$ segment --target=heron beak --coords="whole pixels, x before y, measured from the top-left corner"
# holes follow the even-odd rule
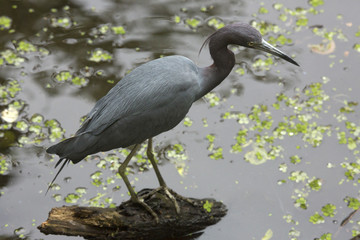
[[[270,44],[264,40],[261,40],[263,41],[259,44],[254,45],[253,48],[264,51],[271,54],[279,57],[297,66],[299,66],[300,65],[296,62],[294,60],[284,53]]]

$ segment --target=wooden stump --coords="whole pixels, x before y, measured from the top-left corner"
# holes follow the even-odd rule
[[[226,215],[227,210],[225,205],[212,199],[198,199],[190,198],[192,204],[176,196],[180,209],[180,214],[176,213],[173,202],[162,192],[158,192],[143,200],[158,214],[159,220],[157,224],[152,215],[147,212],[143,207],[133,203],[130,201],[124,202],[117,208],[103,208],[93,207],[65,206],[51,209],[47,220],[37,227],[43,234],[50,234],[74,236],[81,236],[87,239],[125,240],[136,239],[154,239],[158,240],[183,238],[187,236],[192,240],[192,237],[201,235],[200,231],[204,229],[208,226],[217,223],[222,217]],[[150,191],[149,189],[144,189],[139,192],[139,196],[143,195]]]

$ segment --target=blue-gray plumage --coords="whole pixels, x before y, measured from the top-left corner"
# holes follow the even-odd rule
[[[151,61],[135,69],[110,90],[109,93],[98,101],[88,115],[88,117],[74,136],[48,149],[48,152],[57,154],[62,158],[69,158],[75,163],[81,160],[88,155],[101,151],[105,151],[121,147],[127,147],[134,144],[141,143],[149,138],[155,136],[176,126],[185,116],[195,99],[193,92],[200,92],[200,86],[198,80],[198,70],[194,64],[187,58],[180,56],[171,56]]]
[[[208,43],[211,57],[215,62],[210,66],[202,68],[197,66],[188,58],[181,56],[170,56],[151,61],[136,68],[115,85],[106,95],[98,101],[88,115],[85,121],[75,135],[47,149],[47,152],[59,155],[60,159],[56,166],[63,160],[65,161],[53,181],[67,162],[77,163],[88,155],[121,147],[127,147],[135,144],[131,153],[120,167],[119,172],[127,186],[132,200],[142,205],[156,218],[156,214],[137,197],[124,173],[127,164],[142,142],[149,139],[148,156],[153,166],[162,188],[172,200],[174,199],[157,169],[156,163],[152,155],[152,143],[151,138],[163,132],[174,128],[185,116],[193,103],[221,83],[229,74],[235,63],[234,54],[227,47],[230,43],[250,48],[258,49],[280,57],[298,66],[296,62],[279,50],[264,41],[260,33],[248,24],[240,23],[234,23],[215,32],[206,40],[203,46]]]

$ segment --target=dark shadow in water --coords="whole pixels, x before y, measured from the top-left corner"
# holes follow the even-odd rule
[[[0,189],[8,185],[13,177],[11,174],[7,174],[9,175],[0,175]]]
[[[0,240],[17,240],[21,239],[28,240],[29,238],[25,236],[20,238],[18,236],[14,235],[10,236],[11,235],[0,235]]]
[[[188,236],[180,238],[171,238],[165,240],[194,240],[199,238],[204,232],[196,232],[198,233],[194,233]]]

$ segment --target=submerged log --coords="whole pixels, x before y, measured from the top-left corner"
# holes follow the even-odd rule
[[[201,235],[200,231],[204,229],[208,226],[217,223],[222,217],[226,215],[227,210],[225,205],[212,199],[199,199],[189,198],[193,204],[186,201],[179,196],[175,196],[180,208],[180,214],[176,213],[173,202],[163,193],[160,191],[143,200],[155,211],[159,218],[159,222],[157,224],[152,215],[141,206],[130,201],[124,202],[117,208],[103,208],[93,207],[65,206],[51,209],[47,220],[37,227],[43,234],[51,234],[73,236],[81,236],[87,239],[97,240],[148,239],[191,239],[195,236]],[[139,197],[152,190],[144,189],[139,192]]]

